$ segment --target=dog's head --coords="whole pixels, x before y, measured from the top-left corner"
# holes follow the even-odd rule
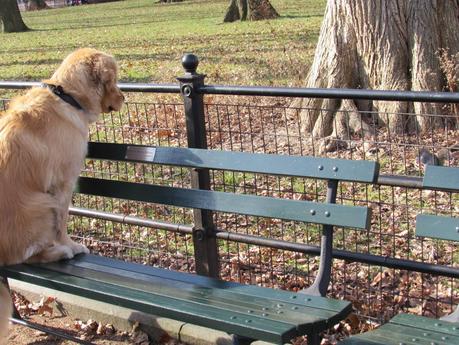
[[[124,97],[117,85],[118,68],[115,59],[111,56],[97,50],[90,48],[83,48],[76,51],[67,56],[51,78],[45,82],[62,86],[64,90],[72,96],[80,103],[84,110],[91,114],[89,121],[94,121],[96,116],[102,112],[119,111],[124,101]]]

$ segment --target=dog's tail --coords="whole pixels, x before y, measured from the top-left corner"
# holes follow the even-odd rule
[[[10,295],[8,291],[4,285],[0,282],[0,345],[6,344],[9,321],[9,318],[12,313],[12,303]]]

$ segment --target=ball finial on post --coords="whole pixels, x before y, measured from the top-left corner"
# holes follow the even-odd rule
[[[199,60],[197,56],[196,55],[187,53],[182,58],[182,65],[187,73],[194,74],[195,74],[199,63]]]

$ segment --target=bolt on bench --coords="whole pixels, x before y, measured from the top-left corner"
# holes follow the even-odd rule
[[[183,188],[83,177],[79,180],[77,191],[84,194],[169,205],[195,209],[199,214],[193,228],[193,238],[195,246],[205,246],[209,256],[216,260],[215,243],[218,233],[212,223],[210,211],[250,215],[318,224],[323,224],[320,268],[314,284],[302,293],[296,293],[255,286],[248,286],[207,277],[144,266],[92,255],[81,255],[71,260],[47,264],[23,265],[2,268],[1,272],[8,277],[148,313],[220,330],[234,335],[238,343],[248,343],[254,340],[262,340],[282,344],[297,336],[307,334],[310,344],[320,344],[319,334],[346,317],[351,311],[351,303],[324,297],[329,283],[332,259],[332,239],[334,226],[368,229],[370,221],[370,210],[366,207],[335,204],[338,181],[373,182],[377,176],[378,166],[375,162],[218,151],[185,148],[153,147],[118,144],[90,143],[88,158],[95,159],[148,163],[192,168],[195,175],[215,169],[320,179],[328,180],[327,202],[323,203],[214,191],[202,188]],[[199,177],[193,182],[199,187]],[[197,267],[206,265],[202,261]]]
[[[349,338],[338,344],[345,345],[407,345],[411,344],[420,345],[455,345],[459,344],[459,306],[453,313],[444,317],[439,320],[421,316],[406,314],[400,314],[391,319],[388,323],[375,330]],[[459,241],[459,218],[424,214],[419,214],[416,218],[416,236],[451,241]],[[450,191],[455,192],[459,191],[459,168],[433,166],[427,165],[422,185],[422,189]]]

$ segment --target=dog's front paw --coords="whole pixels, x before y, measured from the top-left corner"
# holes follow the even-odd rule
[[[70,248],[66,246],[62,246],[62,255],[60,259],[72,259],[74,255],[73,250]]]
[[[90,253],[89,249],[84,245],[77,243],[73,243],[72,246],[73,255],[82,254],[80,253],[88,254]]]
[[[72,259],[74,255],[71,247],[64,245],[53,245],[55,246],[48,247],[42,251],[31,257],[26,260],[27,263],[45,263],[68,259]]]

